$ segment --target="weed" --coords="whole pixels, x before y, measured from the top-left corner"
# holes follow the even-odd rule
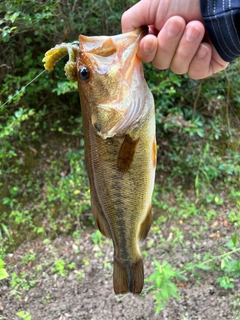
[[[31,320],[32,319],[30,313],[26,311],[19,311],[17,314],[17,316],[24,320]]]
[[[198,268],[206,271],[213,270],[218,270],[225,275],[218,278],[217,281],[222,288],[226,289],[234,287],[234,277],[240,277],[240,261],[233,258],[235,255],[239,256],[240,248],[238,245],[238,238],[237,234],[234,234],[231,240],[224,245],[231,250],[219,255],[213,257],[211,253],[206,253],[203,258],[203,261],[199,263],[190,262],[184,266],[185,271],[189,271],[193,272],[193,270]],[[220,261],[220,267],[215,263],[216,261]],[[198,256],[198,260],[200,260],[200,256]]]
[[[153,288],[152,286],[151,290],[154,295],[154,298],[156,302],[157,306],[156,307],[156,314],[157,314],[163,309],[164,303],[169,301],[170,296],[179,299],[180,297],[178,293],[178,289],[176,285],[169,279],[173,278],[177,279],[180,277],[185,278],[176,271],[172,269],[171,265],[165,261],[161,264],[158,261],[154,260],[155,268],[153,274],[145,281],[153,283]]]
[[[84,273],[81,271],[76,271],[77,277],[77,278],[80,282],[83,278],[84,276]]]
[[[103,237],[100,231],[98,230],[95,231],[95,232],[91,234],[91,237],[94,244],[97,245],[101,246],[102,245],[102,241]]]
[[[228,216],[228,218],[229,222],[233,223],[237,223],[235,224],[239,227],[237,228],[240,228],[240,211],[236,211],[238,212],[231,210]]]
[[[66,269],[66,263],[63,259],[59,259],[59,260],[54,261],[54,267],[51,269],[54,273],[55,271],[58,275],[65,276],[63,277],[67,276],[68,272]]]
[[[212,209],[208,210],[207,209],[205,214],[206,216],[206,221],[209,222],[210,221],[217,216],[217,214],[216,210]]]
[[[36,258],[36,254],[34,253],[26,253],[23,258],[23,264],[26,265],[30,262],[35,260]]]
[[[12,288],[10,295],[16,295],[14,296],[20,297],[22,293],[22,290],[27,291],[32,287],[33,287],[36,285],[36,281],[34,280],[35,276],[34,274],[27,275],[25,271],[22,271],[19,275],[15,272],[12,272],[11,275],[10,284]]]
[[[107,269],[111,271],[113,270],[112,264],[109,260],[105,260],[104,262],[103,260],[103,265],[104,269]]]
[[[4,269],[5,264],[3,260],[1,258],[0,261],[0,281],[8,277],[9,276],[5,268]]]
[[[158,261],[154,260],[155,267],[154,271],[151,275],[146,281],[153,283],[153,287],[148,288],[153,293],[156,303],[156,314],[160,312],[163,308],[164,302],[168,302],[170,296],[179,299],[178,289],[171,279],[176,279],[180,278],[187,279],[185,275],[187,271],[196,276],[197,275],[196,270],[199,269],[207,271],[212,270],[217,270],[225,274],[221,277],[218,277],[216,280],[222,288],[226,289],[230,289],[234,288],[234,277],[240,277],[240,259],[237,260],[232,257],[235,255],[239,255],[240,249],[238,245],[238,236],[235,234],[230,241],[224,245],[231,250],[218,256],[214,256],[210,253],[206,253],[201,261],[201,254],[194,254],[194,260],[198,262],[191,262],[183,266],[183,269],[180,271],[173,270],[170,264],[168,264],[165,260],[161,265]],[[214,262],[216,261],[220,261],[220,267]]]
[[[227,289],[232,289],[234,288],[234,284],[233,283],[234,279],[232,278],[227,277],[229,276],[225,276],[217,278],[217,281],[222,288]]]
[[[88,266],[89,264],[89,260],[86,258],[84,258],[83,261],[84,266]]]
[[[51,295],[50,294],[46,294],[45,299],[46,300],[50,300],[51,299]]]
[[[173,227],[173,226],[169,229],[171,230],[168,241],[171,241],[172,244],[175,245],[179,243],[182,245],[184,245],[184,233],[177,227]]]
[[[240,312],[239,308],[240,304],[240,294],[236,293],[238,294],[234,294],[234,299],[231,303],[233,307],[234,312],[232,313],[235,315],[235,319],[239,319],[238,320],[240,319]]]
[[[69,270],[73,270],[77,267],[76,266],[75,262],[70,263],[68,264],[68,268]]]
[[[5,234],[9,239],[10,237],[10,233],[7,226],[3,223],[1,223],[0,226],[0,240],[2,240],[4,235]]]

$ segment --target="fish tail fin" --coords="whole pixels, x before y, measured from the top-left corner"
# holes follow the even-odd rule
[[[125,265],[123,264],[115,258],[114,259],[114,271],[113,276],[114,290],[115,294],[124,294],[128,292],[130,292],[136,294],[140,294],[142,290],[144,282],[144,276],[143,261],[141,257],[140,258],[140,259],[134,263],[130,265]]]

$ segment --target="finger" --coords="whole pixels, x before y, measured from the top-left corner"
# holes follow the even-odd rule
[[[213,69],[211,65],[212,54],[212,50],[210,45],[207,43],[201,43],[197,52],[191,62],[188,73],[189,77],[195,80],[202,79],[211,76],[213,72]]]
[[[187,24],[183,35],[179,43],[178,47],[174,56],[172,60],[171,65],[170,67],[173,72],[177,74],[183,74],[187,73],[192,60],[198,50],[205,33],[205,29],[202,23],[198,21],[192,21]]]
[[[146,25],[154,25],[155,19],[155,14],[151,14],[149,13],[154,11],[149,9],[153,5],[149,5],[148,11],[146,13],[146,1],[139,1],[139,2],[123,13],[121,21],[122,25],[122,32],[124,33],[132,31],[138,28],[139,27]]]
[[[160,31],[156,29],[154,25],[148,25],[148,27],[149,31],[148,29],[149,34],[153,34],[153,35],[157,36],[159,32]]]
[[[157,48],[157,37],[153,35],[149,34],[150,35],[146,35],[140,42],[138,52],[138,56],[140,59],[142,61],[148,63],[146,62],[151,62],[154,58],[156,54]]]
[[[185,25],[185,21],[182,17],[176,16],[169,18],[160,31],[157,38],[158,40],[158,47],[155,58],[153,60],[153,65],[157,68],[161,70],[163,70],[169,68],[178,46],[180,40],[184,31]]]
[[[219,72],[227,68],[227,67],[229,63],[221,59],[215,48],[208,43],[202,43],[199,48],[197,52],[190,65],[188,74],[190,78],[191,78],[195,80],[202,79],[210,76],[215,73]]]
[[[226,69],[229,63],[229,62],[224,61],[220,56],[217,51],[212,44],[212,54],[211,65],[213,73],[216,73]]]
[[[229,63],[223,60],[213,45],[209,36],[207,32],[206,33],[204,37],[204,42],[206,42],[206,44],[209,44],[211,49],[211,58],[209,67],[211,68],[211,74],[219,72],[227,68],[227,67]]]

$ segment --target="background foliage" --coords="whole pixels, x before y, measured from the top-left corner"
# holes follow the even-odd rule
[[[0,2],[0,106],[9,100],[7,104],[0,108],[0,257],[4,257],[5,253],[24,240],[35,237],[50,238],[62,233],[81,232],[82,228],[92,222],[90,211],[89,190],[84,164],[82,122],[77,87],[68,82],[63,71],[65,60],[60,61],[52,73],[45,72],[32,83],[25,88],[43,69],[42,60],[45,52],[58,43],[75,41],[80,33],[87,35],[117,34],[121,32],[120,18],[123,12],[135,2],[130,0],[67,0],[51,1],[13,0]],[[229,210],[228,221],[240,225],[240,198],[239,183],[240,163],[239,159],[240,149],[240,94],[239,62],[235,61],[226,71],[202,81],[194,81],[185,76],[176,76],[168,70],[159,72],[149,64],[144,66],[146,78],[155,98],[158,148],[158,168],[153,202],[162,212],[187,218],[192,215],[204,214],[209,220],[216,215],[218,206],[228,205]],[[169,207],[162,199],[169,193],[174,193],[176,202]],[[191,191],[195,194],[194,202],[187,199],[186,190]],[[208,204],[215,204],[216,210],[208,210]]]
[[[43,70],[42,59],[46,51],[58,43],[75,41],[80,33],[88,35],[115,34],[121,32],[120,20],[122,14],[134,1],[101,0],[97,1],[25,1],[17,0],[0,3],[1,60],[0,67],[0,105],[10,99],[8,103],[0,109],[0,175],[0,193],[2,200],[0,204],[0,236],[9,237],[9,223],[13,230],[23,225],[34,234],[49,232],[53,235],[59,228],[55,217],[60,217],[63,231],[70,230],[78,217],[89,208],[89,190],[83,162],[83,140],[81,116],[77,87],[68,82],[63,71],[64,61],[59,62],[53,73],[45,72],[26,88],[25,87]],[[226,71],[202,81],[194,81],[185,76],[177,76],[167,70],[159,72],[149,64],[144,66],[146,78],[155,98],[156,108],[157,135],[159,147],[157,183],[160,176],[166,176],[168,187],[177,182],[194,189],[198,198],[201,193],[201,202],[206,197],[205,202],[215,201],[217,195],[220,191],[215,191],[216,181],[220,182],[236,196],[236,182],[239,172],[239,153],[240,149],[239,126],[240,109],[239,92],[240,79],[239,74],[239,62],[235,62]],[[51,232],[39,222],[43,219],[51,220]],[[69,220],[65,216],[74,218]]]

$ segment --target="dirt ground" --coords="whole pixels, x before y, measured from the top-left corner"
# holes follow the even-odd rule
[[[234,282],[234,289],[224,289],[220,287],[216,280],[221,274],[215,270],[206,271],[200,270],[195,270],[195,274],[185,274],[188,280],[178,283],[181,300],[171,298],[169,302],[159,314],[155,315],[155,305],[154,297],[150,291],[150,283],[145,283],[142,296],[127,295],[123,296],[114,296],[112,282],[112,246],[110,240],[103,240],[98,245],[94,244],[90,235],[94,230],[87,229],[79,235],[79,239],[68,237],[60,237],[52,241],[41,241],[37,240],[23,244],[5,259],[6,264],[12,268],[10,273],[14,272],[22,279],[14,291],[9,280],[0,281],[0,319],[6,319],[11,320],[20,319],[16,314],[20,311],[29,312],[32,320],[102,320],[111,319],[146,320],[150,319],[187,320],[193,319],[202,320],[211,320],[216,319],[235,320],[240,319],[240,279],[236,278]],[[160,232],[155,234],[151,231],[147,239],[141,247],[144,252],[145,278],[149,276],[154,270],[153,258],[159,261],[165,260],[171,264],[174,269],[180,269],[187,263],[208,252],[216,255],[221,254],[227,239],[239,231],[236,226],[224,223],[224,212],[219,212],[219,216],[211,223],[203,222],[200,217],[190,219],[186,221],[167,221]],[[176,225],[184,234],[184,239],[176,244],[172,241],[170,227]],[[67,274],[62,276],[56,271],[55,260],[63,260],[68,263],[64,268]],[[35,259],[26,259],[26,254],[32,255],[36,253]],[[75,262],[73,268],[67,267],[71,263]],[[31,280],[35,281],[31,288]]]

